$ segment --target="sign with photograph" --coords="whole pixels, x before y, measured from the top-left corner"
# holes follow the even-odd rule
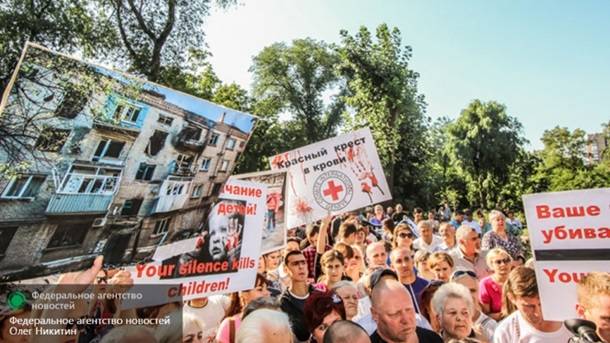
[[[592,189],[550,193],[533,194],[523,196],[524,206],[533,253],[536,260],[535,264],[536,274],[543,314],[545,320],[564,320],[577,317],[575,312],[576,296],[576,285],[583,276],[592,271],[610,272],[610,188]]]
[[[161,247],[157,250],[153,261],[128,267],[135,284],[164,284],[169,286],[165,289],[155,287],[153,291],[162,293],[146,295],[143,299],[126,306],[131,307],[149,306],[171,302],[177,299],[188,300],[219,293],[228,293],[252,288],[255,282],[258,260],[261,254],[261,240],[264,218],[266,211],[267,185],[240,180],[230,179],[223,188],[204,225],[194,238]]]
[[[231,178],[246,180],[254,182],[266,184],[268,187],[268,191],[266,204],[267,208],[263,228],[261,252],[264,254],[282,249],[286,244],[287,234],[284,205],[285,200],[286,172],[267,171],[247,174],[233,175]]]
[[[0,283],[28,279],[90,267],[95,256],[103,254],[106,267],[118,267],[151,260],[157,248],[193,237],[199,232],[217,194],[235,166],[237,158],[244,151],[255,124],[255,117],[117,71],[52,52],[29,42],[3,99],[0,115],[0,126],[5,134],[0,137],[0,262]]]
[[[334,214],[350,211],[389,200],[391,196],[370,130],[366,128],[338,136],[271,157],[270,161],[272,170],[287,171],[286,215],[287,219],[287,227],[292,228],[309,223],[325,217],[329,212]]]

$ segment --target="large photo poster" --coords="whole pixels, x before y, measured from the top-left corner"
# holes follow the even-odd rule
[[[329,213],[339,213],[357,209],[391,199],[391,194],[377,152],[370,130],[366,128],[335,137],[271,157],[270,161],[272,170],[287,171],[286,213],[287,227],[292,228],[323,218]]]
[[[268,191],[266,204],[267,208],[263,225],[262,244],[261,251],[263,254],[279,250],[286,245],[287,231],[285,217],[285,200],[286,172],[266,171],[268,172],[262,172],[234,175],[231,178],[246,180],[266,184],[268,187]]]
[[[158,293],[146,295],[142,300],[127,304],[126,307],[136,307],[149,306],[166,303],[179,299],[188,300],[219,293],[228,293],[252,288],[255,281],[258,260],[261,254],[261,238],[264,218],[266,211],[267,185],[259,183],[230,179],[225,185],[202,228],[193,238],[161,247],[157,250],[153,261],[128,268],[135,284],[165,284],[167,288],[156,287],[150,290]]]
[[[549,193],[533,194],[523,196],[524,206],[533,253],[536,260],[535,267],[541,302],[543,315],[546,320],[564,320],[577,317],[575,307],[577,300],[576,285],[583,276],[592,271],[610,272],[610,188],[594,189]]]
[[[10,86],[5,93],[0,121],[0,283],[88,268],[96,255],[104,255],[105,267],[118,267],[151,260],[158,248],[194,237],[200,231],[218,192],[233,170],[239,155],[243,153],[256,121],[254,116],[227,108],[117,71],[52,52],[40,46],[28,44]]]

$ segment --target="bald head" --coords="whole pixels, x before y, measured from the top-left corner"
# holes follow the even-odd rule
[[[397,301],[392,297],[395,295],[403,298],[406,294],[407,304],[408,302],[412,308],[413,304],[410,296],[404,285],[398,281],[394,279],[388,278],[384,278],[376,284],[372,291],[371,296],[371,302],[373,306],[383,307],[384,302],[392,302]]]
[[[354,322],[347,320],[340,320],[333,323],[326,331],[323,339],[323,343],[372,343],[367,333],[361,326]]]
[[[415,309],[409,293],[403,284],[395,280],[383,280],[374,287],[371,297],[372,306],[371,311],[372,318],[377,324],[377,332],[384,341],[395,342],[404,342],[417,338],[415,330],[416,326]]]

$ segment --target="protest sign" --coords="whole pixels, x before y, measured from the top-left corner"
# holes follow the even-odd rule
[[[536,260],[535,266],[544,319],[549,320],[564,320],[576,317],[575,307],[576,301],[576,284],[586,273],[594,271],[610,272],[610,188],[536,194],[523,196],[524,206],[533,253]]]
[[[263,183],[267,185],[268,191],[266,204],[267,208],[263,229],[261,251],[263,254],[279,250],[286,245],[287,232],[286,227],[284,206],[286,179],[286,172],[266,171],[268,172],[262,172],[234,175],[231,178],[246,180],[259,183]]]
[[[228,293],[252,288],[255,282],[258,260],[261,254],[261,238],[264,218],[266,211],[267,185],[240,180],[230,179],[223,188],[202,229],[195,238],[162,247],[156,250],[153,262],[140,264],[133,267],[128,267],[135,284],[165,284],[168,288],[148,288],[149,293],[140,300],[127,303],[124,308],[149,306],[171,302],[177,299],[188,300],[219,293]]]
[[[6,89],[0,121],[4,133],[0,138],[0,282],[15,281],[90,267],[95,256],[102,255],[107,266],[122,266],[150,260],[159,246],[189,238],[196,234],[219,190],[232,171],[252,132],[256,118],[101,66],[83,62],[28,43],[10,86]]]
[[[270,161],[272,170],[287,171],[286,209],[287,227],[292,228],[323,218],[329,213],[342,213],[389,200],[391,196],[370,130],[366,128],[335,137],[271,157]]]

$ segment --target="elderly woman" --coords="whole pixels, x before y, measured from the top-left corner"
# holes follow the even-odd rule
[[[501,248],[510,254],[512,259],[516,260],[519,256],[523,254],[523,249],[518,237],[515,236],[508,232],[506,228],[506,220],[504,214],[501,212],[496,210],[492,210],[489,215],[492,229],[483,236],[482,243],[482,250],[490,250],[497,247]]]
[[[357,315],[358,309],[359,294],[358,290],[353,282],[344,280],[333,285],[332,289],[342,300],[344,304],[345,312],[347,320],[351,320]]]
[[[445,252],[435,252],[430,255],[427,261],[427,265],[430,270],[434,275],[434,279],[443,281],[448,282],[451,276],[453,271],[454,263],[453,259],[450,255]]]
[[[401,247],[407,248],[413,251],[413,243],[415,236],[413,232],[409,226],[405,223],[400,223],[395,227],[394,231],[394,235],[392,241],[392,247],[393,249]]]
[[[432,306],[437,316],[438,322],[440,326],[440,333],[444,341],[446,342],[452,339],[457,339],[474,338],[482,342],[487,342],[490,340],[473,329],[473,325],[471,317],[474,310],[474,305],[468,289],[463,285],[455,283],[446,283],[439,288],[434,294],[432,301]]]
[[[337,320],[345,320],[346,316],[344,304],[342,300],[338,295],[331,291],[325,292],[315,292],[311,293],[305,302],[304,307],[304,316],[307,327],[312,336],[311,342],[322,343],[325,331]]]
[[[480,280],[479,287],[479,301],[481,304],[483,312],[492,318],[497,321],[501,320],[503,316],[501,312],[502,306],[502,286],[507,279],[512,267],[512,258],[503,248],[494,248],[487,253],[486,259],[488,267],[493,271],[493,274]]]

